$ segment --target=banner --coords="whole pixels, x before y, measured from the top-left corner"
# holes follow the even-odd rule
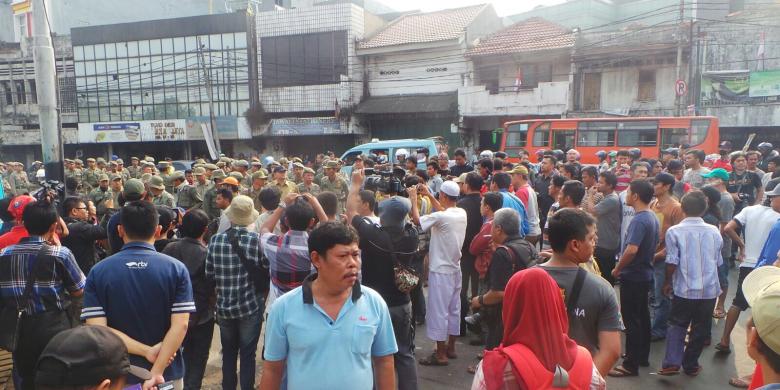
[[[216,128],[220,140],[225,139],[252,139],[251,131],[245,118],[232,116],[215,116]],[[204,127],[209,124],[210,120],[208,116],[194,116],[186,118],[186,135],[188,140],[204,140]]]
[[[79,123],[78,128],[78,143],[111,143],[134,142],[175,141],[186,140],[184,120],[175,119],[173,120],[157,120],[125,122],[87,123]]]
[[[749,93],[750,85],[750,80],[749,71],[743,71],[738,71],[709,72],[702,74],[701,83],[701,99],[702,103],[731,103],[748,102],[750,99]]]
[[[756,97],[780,96],[780,70],[772,70],[768,71],[754,71],[750,72],[749,83],[750,84],[749,91],[749,97]]]
[[[292,136],[315,135],[342,134],[347,134],[347,130],[342,130],[338,119],[334,117],[323,117],[319,118],[293,118],[273,119],[270,128],[270,134],[277,136]]]

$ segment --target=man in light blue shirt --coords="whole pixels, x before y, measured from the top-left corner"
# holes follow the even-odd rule
[[[503,198],[503,203],[502,208],[511,208],[518,212],[520,219],[520,236],[524,237],[528,235],[530,231],[530,227],[528,220],[527,212],[522,202],[515,194],[508,191],[511,184],[511,178],[508,173],[498,172],[493,175],[491,186],[491,191],[495,191],[500,192]]]
[[[388,390],[395,389],[394,354],[398,350],[387,305],[377,292],[360,284],[357,280],[361,265],[357,234],[352,227],[337,222],[329,222],[321,225],[309,235],[308,244],[312,263],[317,269],[317,273],[310,275],[303,284],[277,299],[272,306],[266,323],[264,365],[260,388],[264,390],[281,389],[284,374],[287,389],[368,389]]]
[[[682,222],[668,229],[665,237],[666,249],[666,280],[662,291],[668,296],[673,296],[666,339],[666,354],[659,375],[677,375],[681,367],[688,375],[697,375],[701,370],[698,360],[704,346],[705,340],[710,338],[712,314],[717,296],[721,293],[717,270],[723,260],[721,254],[722,238],[718,229],[704,222],[701,217],[707,209],[707,199],[701,191],[687,193],[681,200],[681,207],[686,217]],[[684,341],[690,326],[691,333],[687,346]]]

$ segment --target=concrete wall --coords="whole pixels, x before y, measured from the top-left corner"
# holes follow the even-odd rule
[[[14,29],[13,13],[11,5],[11,0],[0,0],[0,41],[9,42],[14,41]]]
[[[490,5],[483,9],[466,29],[466,43],[469,44],[473,43],[475,39],[483,37],[496,31],[504,27],[501,18],[498,17],[495,10],[492,5]]]
[[[662,112],[668,110],[672,113],[674,109],[675,94],[674,87],[676,76],[675,66],[670,65],[656,67],[656,80],[655,99],[651,101],[638,102],[638,89],[640,68],[633,67],[629,68],[610,68],[602,72],[601,97],[601,111],[615,111],[628,108],[632,111],[650,112]]]
[[[436,93],[456,91],[464,83],[463,79],[469,72],[469,66],[463,55],[464,51],[461,45],[453,44],[433,49],[396,52],[380,55],[365,56],[370,95],[377,96],[408,94]]]
[[[342,3],[343,4],[323,5],[311,8],[273,11],[259,13],[256,18],[258,39],[258,63],[262,64],[262,47],[261,38],[269,37],[344,30],[348,31],[347,36],[347,78],[339,84],[333,84],[263,88],[262,83],[262,65],[259,68],[259,81],[262,102],[266,111],[274,112],[334,111],[337,98],[342,106],[356,104],[362,96],[362,65],[355,55],[355,42],[364,37],[364,10],[354,4]]]

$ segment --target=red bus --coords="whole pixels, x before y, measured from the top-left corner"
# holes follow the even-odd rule
[[[608,151],[624,149],[640,148],[643,157],[659,158],[661,150],[685,144],[709,154],[718,152],[719,133],[718,118],[709,116],[698,116],[694,117],[641,117],[542,119],[505,122],[500,149],[508,154],[509,161],[518,162],[518,154],[521,149],[527,150],[533,160],[537,150],[559,149],[565,152],[573,148],[580,152],[580,163],[593,164],[600,162],[594,153],[600,150]]]

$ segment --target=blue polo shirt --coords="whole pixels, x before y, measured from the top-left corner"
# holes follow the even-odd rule
[[[185,265],[175,258],[157,252],[152,244],[140,242],[132,242],[124,245],[121,251],[97,263],[88,274],[84,296],[84,302],[81,319],[106,317],[108,326],[123,332],[133,339],[150,346],[161,342],[170,328],[172,314],[196,312],[189,274]],[[163,374],[166,380],[183,379],[184,367],[181,350]],[[130,363],[150,370],[152,366],[143,356],[130,355]],[[128,384],[134,384],[139,382],[138,378],[129,376]]]
[[[281,296],[272,304],[266,325],[264,359],[271,361],[286,360],[286,377],[288,390],[311,389],[314,383],[318,389],[372,389],[374,384],[372,357],[392,355],[398,350],[387,305],[376,291],[356,283],[350,296],[342,307],[335,321],[313,300],[311,284],[317,277],[316,273],[309,276],[302,285]]]
[[[758,258],[756,267],[768,265],[773,265],[773,264],[777,258],[778,251],[780,251],[780,218],[775,224],[770,231]]]

